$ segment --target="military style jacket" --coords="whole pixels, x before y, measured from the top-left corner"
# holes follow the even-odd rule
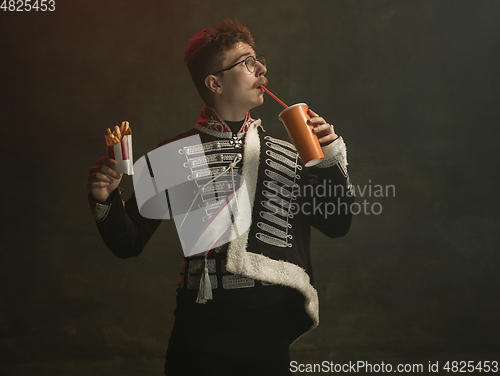
[[[246,205],[240,204],[241,217],[245,221],[247,230],[232,237],[231,241],[219,247],[207,259],[217,259],[217,253],[224,253],[222,273],[216,271],[215,260],[209,265],[212,288],[227,288],[252,287],[253,282],[286,286],[299,293],[302,299],[295,299],[291,306],[293,313],[289,319],[295,326],[293,340],[319,324],[319,305],[317,292],[313,285],[310,249],[310,227],[314,226],[330,238],[344,236],[350,227],[353,196],[347,170],[346,147],[341,137],[322,148],[325,158],[317,165],[306,168],[292,143],[282,136],[265,132],[261,120],[253,120],[248,113],[239,131],[235,135],[213,109],[205,105],[194,129],[163,142],[160,146],[198,134],[202,145],[187,145],[178,151],[185,159],[183,167],[196,195],[190,206],[205,210],[203,221],[210,219],[229,196],[234,195],[242,177],[246,185],[245,190],[239,190],[237,200],[245,201]],[[135,194],[124,204],[117,189],[109,198],[106,205],[90,203],[98,228],[105,243],[116,256],[124,258],[138,256],[162,220],[144,218],[139,211]],[[192,271],[200,266],[189,268],[189,256],[182,265],[178,288],[196,287],[200,280]],[[167,193],[171,203],[174,189]]]

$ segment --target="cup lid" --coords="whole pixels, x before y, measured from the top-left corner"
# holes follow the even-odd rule
[[[290,109],[301,105],[305,105],[308,109],[308,105],[305,103],[299,103],[292,105],[280,112],[279,116],[278,114],[278,119],[282,120],[281,119],[281,115],[285,112]]]

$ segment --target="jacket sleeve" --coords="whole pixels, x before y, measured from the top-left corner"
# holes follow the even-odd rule
[[[123,202],[119,188],[112,192],[105,205],[96,203],[89,197],[92,212],[100,234],[107,247],[119,258],[127,258],[140,255],[144,247],[158,227],[162,220],[145,218],[139,212],[136,199],[134,193],[127,202]]]
[[[145,218],[139,213],[135,192],[127,202],[123,202],[119,188],[111,193],[105,204],[96,203],[90,196],[88,197],[92,214],[95,220],[100,234],[107,247],[119,258],[127,258],[139,255],[160,224],[162,220]],[[192,130],[185,133],[164,141],[156,147],[160,147],[178,139],[196,133]],[[167,196],[168,210],[171,212],[167,191],[164,192]]]
[[[351,186],[347,170],[346,146],[341,136],[330,144],[322,148],[325,158],[318,164],[308,169],[309,177],[309,183],[312,187],[311,207],[312,225],[330,238],[339,237],[346,235],[350,227],[352,218],[351,205],[354,201],[354,193]]]

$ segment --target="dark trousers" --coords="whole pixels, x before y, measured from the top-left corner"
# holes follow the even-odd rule
[[[240,376],[248,375],[271,376],[291,375],[288,334],[283,289],[279,286],[266,286],[257,288],[220,291],[214,289],[214,299],[204,304],[196,303],[197,290],[178,290],[175,320],[166,356],[165,375],[172,376],[195,375]]]

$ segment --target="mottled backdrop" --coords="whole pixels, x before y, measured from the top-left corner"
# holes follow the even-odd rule
[[[4,375],[111,375],[160,374],[173,319],[175,288],[182,252],[173,223],[164,222],[139,258],[124,260],[116,259],[101,241],[86,201],[88,170],[102,154],[104,129],[128,119],[134,131],[134,153],[137,160],[162,140],[194,127],[202,105],[182,59],[189,37],[229,16],[247,24],[258,39],[258,52],[267,56],[269,88],[287,103],[305,102],[329,121],[346,140],[351,178],[358,191],[358,202],[382,212],[356,215],[348,236],[331,241],[313,228],[313,261],[321,305],[320,327],[294,344],[291,358],[304,364],[326,360],[338,363],[361,361],[402,363],[455,360],[499,360],[499,277],[498,120],[500,48],[500,2],[480,0],[266,1],[182,1],[56,0],[55,12],[0,12],[2,183],[2,212],[0,270],[0,372]],[[286,134],[277,117],[281,107],[270,98],[251,115],[263,118],[266,130]],[[396,187],[382,197],[368,197],[370,184]],[[130,180],[123,183],[127,198],[133,189]]]

